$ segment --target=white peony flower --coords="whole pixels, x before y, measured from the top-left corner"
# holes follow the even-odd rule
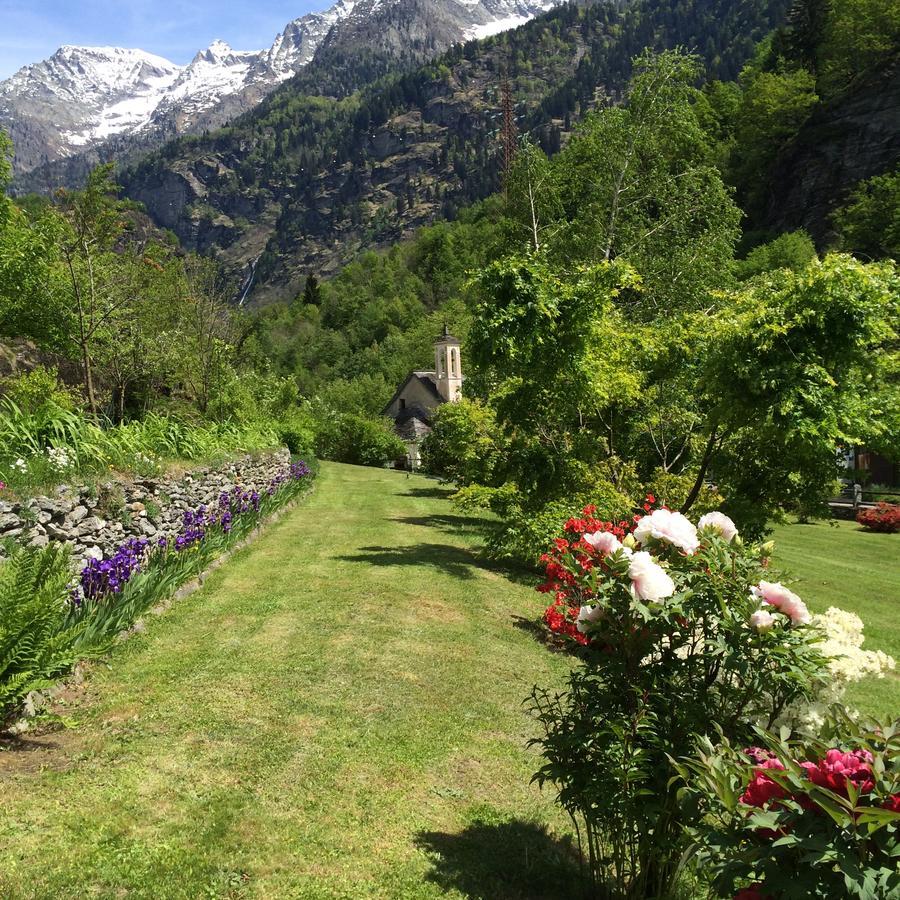
[[[620,550],[624,550],[626,556],[631,556],[631,551],[623,545],[615,535],[610,532],[599,531],[592,534],[583,534],[584,541],[604,556],[608,556],[613,555]]]
[[[774,616],[766,610],[760,609],[753,613],[750,617],[750,624],[757,632],[764,633],[770,631],[774,625],[776,620]]]
[[[700,518],[697,526],[699,530],[709,529],[718,531],[725,540],[731,542],[738,532],[736,525],[729,517],[718,511],[714,511],[706,514]]]
[[[659,509],[641,518],[633,532],[636,540],[644,547],[650,540],[662,541],[676,546],[688,555],[692,555],[697,549],[699,545],[696,528],[687,518],[680,513],[665,509]]]
[[[598,606],[581,606],[576,622],[576,627],[579,632],[583,634],[589,630],[589,625],[599,620],[602,614],[602,607]]]
[[[805,625],[810,623],[811,619],[808,609],[800,597],[778,582],[773,583],[762,580],[757,586],[751,588],[751,594],[777,609],[789,617],[794,625]]]
[[[670,596],[675,592],[675,586],[672,579],[647,551],[639,551],[631,557],[628,574],[632,581],[631,589],[632,595],[636,598],[652,602],[658,601]]]

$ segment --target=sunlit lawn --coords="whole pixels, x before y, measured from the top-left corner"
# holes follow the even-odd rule
[[[571,859],[560,841],[569,828],[549,795],[528,783],[538,761],[525,745],[535,729],[522,704],[534,684],[559,685],[570,658],[549,652],[516,619],[538,617],[541,595],[478,561],[473,523],[456,515],[434,482],[393,472],[326,464],[313,495],[210,577],[203,590],[180,602],[114,653],[107,668],[95,669],[70,711],[74,727],[36,741],[32,749],[0,752],[0,898],[198,898],[205,897],[336,898],[539,897],[562,898],[575,895]]]
[[[894,656],[900,667],[900,534],[893,535],[866,532],[854,522],[840,521],[835,523],[793,524],[776,527],[774,534],[776,544],[775,559],[778,566],[800,580],[792,588],[803,597],[813,612],[821,612],[832,605],[857,613],[865,624],[865,649],[880,649]],[[900,668],[883,679],[868,679],[854,686],[847,697],[859,710],[881,717],[900,717]]]

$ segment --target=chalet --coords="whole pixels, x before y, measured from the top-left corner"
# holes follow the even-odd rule
[[[445,402],[455,402],[460,399],[463,379],[461,368],[460,341],[450,334],[445,324],[443,333],[435,343],[435,369],[431,371],[412,371],[397,390],[382,414],[394,420],[396,432],[407,446],[407,457],[403,464],[414,470],[420,466],[420,443],[430,431],[433,411]]]

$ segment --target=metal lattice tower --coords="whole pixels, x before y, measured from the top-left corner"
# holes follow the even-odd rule
[[[511,86],[508,79],[505,75],[501,82],[502,126],[503,158],[503,175],[505,183],[514,159],[516,150],[516,130],[513,109]]]

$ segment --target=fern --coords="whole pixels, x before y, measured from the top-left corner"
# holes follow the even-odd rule
[[[98,641],[88,645],[81,640],[87,621],[73,623],[69,620],[68,583],[70,576],[68,551],[56,544],[43,549],[25,548],[17,550],[10,559],[0,566],[0,727],[9,722],[20,708],[29,692],[45,688],[70,672],[76,661],[104,649]]]

